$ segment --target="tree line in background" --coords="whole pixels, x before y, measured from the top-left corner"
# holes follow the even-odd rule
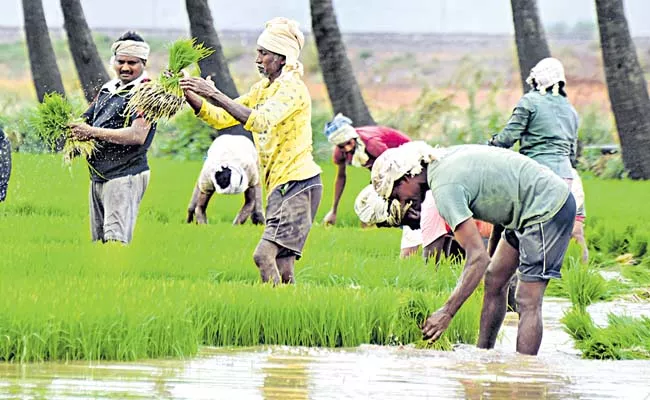
[[[624,11],[623,0],[595,0],[600,41],[607,85],[621,146],[624,165],[631,179],[650,179],[650,101],[646,83],[629,30]],[[373,125],[375,122],[364,100],[349,59],[337,21],[332,0],[310,0],[312,31],[318,51],[319,62],[334,113],[341,112],[348,116],[358,125]],[[109,76],[100,57],[85,18],[80,0],[60,0],[68,42],[85,98],[90,102]],[[22,0],[25,33],[33,79],[39,101],[49,92],[65,93],[49,33],[41,0]],[[191,35],[216,51],[200,63],[202,77],[210,76],[221,91],[234,98],[238,92],[229,70],[207,0],[185,0]],[[536,0],[511,0],[511,4],[519,66],[523,91],[528,90],[525,80],[531,68],[540,60],[551,55],[539,14]]]

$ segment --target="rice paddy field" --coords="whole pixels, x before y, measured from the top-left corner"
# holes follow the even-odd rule
[[[454,284],[459,265],[438,269],[423,266],[421,259],[397,260],[400,232],[353,227],[326,229],[317,225],[311,236],[303,259],[297,264],[297,286],[274,288],[261,284],[251,254],[263,229],[252,225],[233,227],[230,223],[243,200],[240,196],[219,196],[209,205],[209,226],[185,225],[182,220],[201,164],[154,159],[152,163],[153,179],[142,205],[133,244],[128,247],[90,243],[87,203],[88,176],[83,163],[64,168],[59,156],[16,154],[8,201],[1,206],[0,323],[0,360],[11,361],[94,359],[128,360],[171,356],[183,357],[195,354],[199,345],[240,346],[267,344],[338,347],[356,346],[363,343],[394,344],[417,342],[420,336],[417,324],[443,301]],[[480,302],[479,295],[473,297],[439,346],[447,347],[456,342],[475,342]],[[346,198],[344,224],[353,225],[352,203],[354,188],[363,185],[364,179],[361,173],[353,181]]]
[[[312,229],[303,258],[296,264],[296,286],[273,287],[261,284],[251,255],[263,228],[250,225],[232,227],[231,222],[243,200],[240,196],[216,196],[209,205],[207,226],[183,224],[185,212],[201,163],[151,159],[152,179],[141,208],[132,245],[96,244],[90,242],[88,214],[88,174],[82,161],[65,167],[59,155],[16,154],[7,202],[0,204],[0,360],[8,362],[55,360],[129,360],[194,356],[201,346],[235,346],[282,345],[318,347],[351,347],[363,344],[432,346],[421,341],[418,325],[447,298],[463,265],[446,260],[438,268],[424,264],[419,256],[404,261],[398,258],[400,230],[359,228],[352,207],[354,196],[368,181],[367,171],[352,169],[339,213],[339,226],[327,228],[319,224]],[[641,182],[584,179],[588,202],[588,236],[594,261],[576,280],[553,283],[548,292],[567,297],[577,291],[569,286],[580,279],[591,281],[597,269],[618,273],[621,279],[608,281],[585,295],[596,300],[631,294],[641,299],[650,282],[650,259],[647,254],[648,218],[644,205],[650,200],[650,183]],[[458,343],[475,344],[482,296],[479,290],[469,299],[435,348],[448,350]],[[321,220],[330,207],[334,167],[326,163],[323,176],[325,191],[317,219]],[[567,261],[577,265],[578,251],[573,245]],[[622,254],[626,264],[615,259]]]

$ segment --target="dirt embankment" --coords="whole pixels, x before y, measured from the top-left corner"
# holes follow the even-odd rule
[[[346,48],[366,100],[372,109],[393,109],[412,105],[425,88],[453,95],[453,102],[460,107],[468,106],[468,90],[475,90],[478,104],[488,99],[496,87],[496,106],[508,111],[516,103],[522,92],[514,39],[511,35],[358,33],[344,35]],[[577,108],[594,107],[607,113],[610,109],[598,40],[578,40],[563,38],[550,38],[551,53],[564,63],[567,75],[569,96]],[[221,31],[220,36],[230,70],[242,91],[257,78],[254,66],[254,49],[257,32]],[[0,58],[0,71],[5,79],[0,78],[0,87],[6,95],[20,98],[33,91],[26,49],[20,61],[18,56]],[[307,72],[305,79],[315,100],[329,100],[319,71],[318,54],[309,35],[302,57]],[[165,43],[188,34],[178,30],[148,30],[141,32],[156,45],[149,64],[149,71],[156,72],[166,63]],[[638,56],[650,79],[650,38],[634,38]],[[0,43],[6,46],[22,39],[22,29],[9,27],[0,27]],[[68,86],[75,87],[76,77],[71,61],[58,60]],[[95,29],[95,33],[111,38],[122,32],[119,28]],[[63,39],[65,35],[61,29],[53,28],[50,33],[55,40]]]

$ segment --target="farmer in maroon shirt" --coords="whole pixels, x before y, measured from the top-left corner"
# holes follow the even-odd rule
[[[330,143],[334,145],[333,154],[333,160],[339,169],[336,177],[333,204],[331,209],[324,218],[324,224],[331,225],[336,224],[337,211],[346,181],[346,167],[349,165],[371,169],[376,158],[389,148],[397,147],[411,140],[405,134],[392,128],[381,126],[371,126],[353,127],[350,119],[339,113],[331,121],[326,124],[324,133]],[[406,256],[417,250],[421,242],[420,234],[406,229],[403,235],[402,246],[402,256]]]

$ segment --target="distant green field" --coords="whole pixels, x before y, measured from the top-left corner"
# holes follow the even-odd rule
[[[186,209],[201,163],[152,159],[152,181],[143,201],[132,245],[128,246],[91,244],[88,217],[88,175],[83,163],[64,168],[59,156],[16,154],[7,202],[0,206],[0,360],[17,361],[60,359],[128,359],[193,355],[199,345],[238,345],[278,344],[316,346],[354,346],[364,343],[391,344],[420,342],[419,323],[448,297],[462,266],[447,262],[437,269],[417,258],[398,260],[400,230],[360,228],[352,208],[355,195],[369,180],[368,170],[351,169],[339,215],[340,227],[326,228],[318,223],[311,232],[303,258],[297,263],[295,287],[272,288],[261,284],[251,256],[263,228],[229,225],[243,200],[241,196],[216,196],[208,209],[209,226],[183,224]],[[597,229],[615,232],[636,229],[635,237],[643,237],[648,213],[645,208],[650,191],[648,182],[585,180],[589,218]],[[478,292],[465,304],[438,346],[448,349],[454,343],[475,343],[482,295]],[[330,207],[334,167],[326,163],[323,176],[325,192],[318,216],[319,222]],[[616,249],[599,238],[603,252],[625,250],[629,243]]]

